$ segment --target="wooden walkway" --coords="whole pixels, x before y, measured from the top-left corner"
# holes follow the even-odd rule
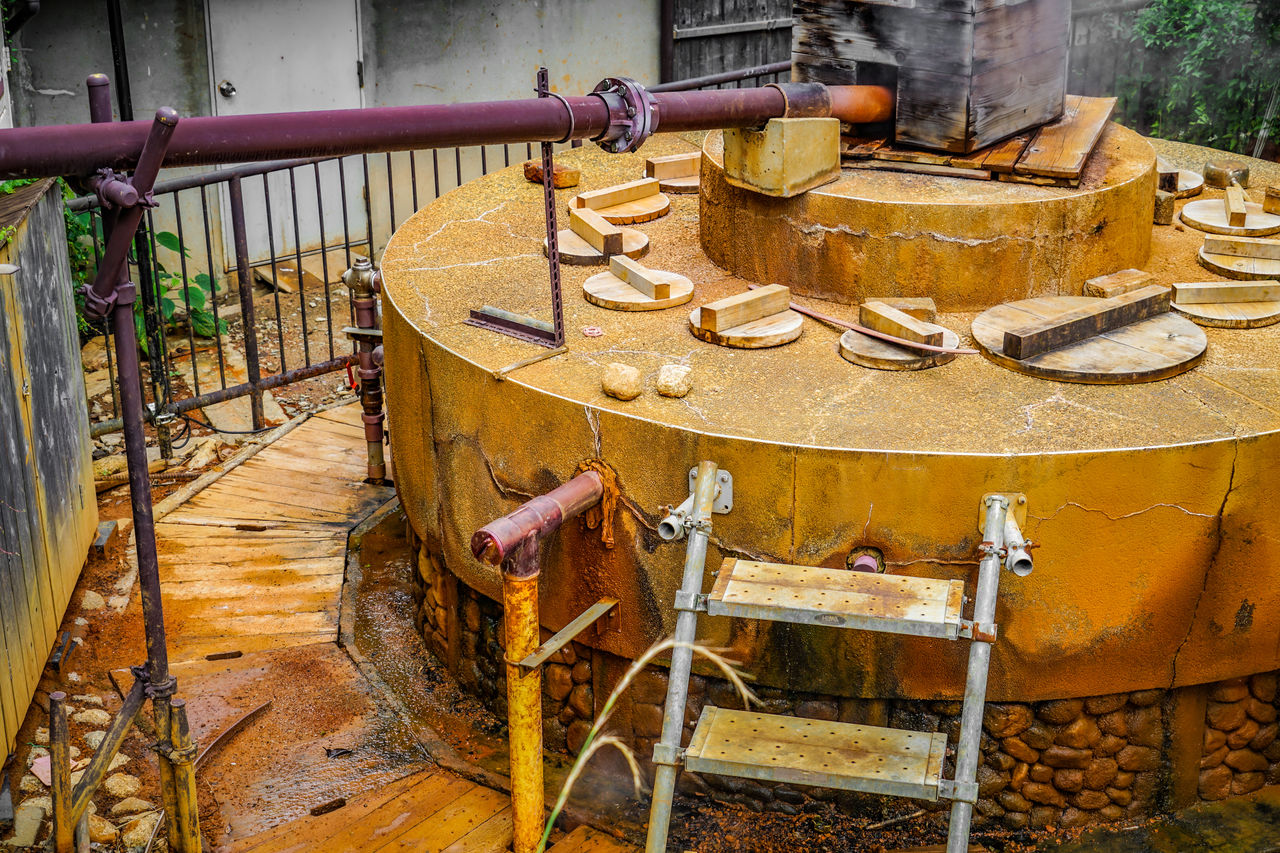
[[[336,640],[348,534],[351,527],[395,495],[393,488],[364,485],[366,471],[365,443],[357,403],[316,414],[191,498],[155,525],[171,658],[176,663]]]
[[[342,853],[349,851],[388,853],[399,851],[418,853],[500,853],[509,849],[512,839],[511,807],[508,796],[439,770],[411,775],[326,815],[296,820],[239,843],[233,849],[234,853]],[[548,848],[551,853],[629,853],[636,849],[583,825]]]

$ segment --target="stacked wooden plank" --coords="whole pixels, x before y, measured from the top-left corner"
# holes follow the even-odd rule
[[[919,150],[882,139],[845,139],[842,154],[843,164],[855,168],[910,172],[982,180],[993,180],[1063,187],[1078,187],[1089,157],[1104,133],[1117,103],[1116,98],[1094,98],[1072,95],[1067,97],[1065,111],[1061,118],[1038,129],[967,154]]]

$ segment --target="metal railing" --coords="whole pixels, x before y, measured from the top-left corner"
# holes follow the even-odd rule
[[[140,291],[139,338],[145,342],[144,379],[148,421],[155,427],[163,456],[170,456],[173,422],[207,406],[243,397],[250,398],[252,431],[267,429],[262,400],[268,391],[348,369],[357,360],[340,327],[354,319],[340,276],[358,255],[376,258],[396,228],[419,208],[462,184],[535,155],[532,143],[525,143],[269,162],[208,171],[158,182],[152,194],[156,205],[146,213],[129,263]],[[789,76],[789,62],[753,67],[655,86],[652,91],[738,88],[783,80]],[[99,328],[107,356],[111,408],[91,417],[91,434],[98,436],[122,429],[109,323]],[[89,213],[97,258],[101,259],[99,200],[93,195],[69,201],[70,210]],[[259,277],[270,289],[254,290]]]

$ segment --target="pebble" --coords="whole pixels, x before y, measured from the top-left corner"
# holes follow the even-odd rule
[[[88,818],[88,827],[90,842],[97,844],[113,844],[120,833],[115,825],[109,821],[92,813]]]
[[[135,818],[123,826],[121,836],[124,845],[128,850],[142,849],[148,842],[160,818],[160,812],[151,812]]]
[[[38,794],[44,791],[45,787],[35,775],[27,773],[23,775],[19,783],[19,792],[29,794]]]
[[[25,801],[15,810],[12,834],[7,843],[10,847],[33,847],[46,815],[51,809],[51,801],[49,797],[36,797]]]
[[[115,804],[111,809],[111,815],[114,817],[120,817],[131,816],[154,810],[155,806],[151,802],[134,797],[128,797]]]
[[[113,758],[109,765],[108,772],[116,770],[129,763],[131,759],[128,756],[118,752]]]
[[[84,725],[99,727],[100,726],[109,726],[112,720],[111,716],[107,711],[97,708],[90,708],[79,711],[72,717],[72,721]]]
[[[682,398],[688,394],[692,388],[692,367],[688,365],[666,364],[659,369],[656,384],[657,391],[660,395],[673,398]]]
[[[34,737],[35,743],[45,745],[49,744],[49,729],[46,727],[37,727]]]
[[[102,595],[92,590],[87,590],[83,593],[80,606],[82,610],[88,610],[90,611],[102,609],[106,603]]]
[[[87,746],[91,749],[96,751],[107,734],[105,731],[97,730],[84,733],[83,739]]]
[[[606,394],[622,401],[627,401],[635,399],[642,393],[643,387],[640,371],[635,367],[615,362],[607,365],[602,376],[602,388]]]
[[[102,782],[101,790],[109,796],[120,799],[135,796],[141,789],[141,782],[137,777],[123,773],[116,773],[109,776]]]
[[[72,696],[72,699],[82,705],[94,707],[104,707],[104,702],[101,697],[93,694],[81,694]]]

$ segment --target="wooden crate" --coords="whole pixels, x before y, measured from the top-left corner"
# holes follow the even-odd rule
[[[793,16],[793,77],[827,83],[870,83],[896,86],[895,140],[899,143],[966,154],[1059,118],[1064,109],[1071,4],[1056,0],[796,0]]]

